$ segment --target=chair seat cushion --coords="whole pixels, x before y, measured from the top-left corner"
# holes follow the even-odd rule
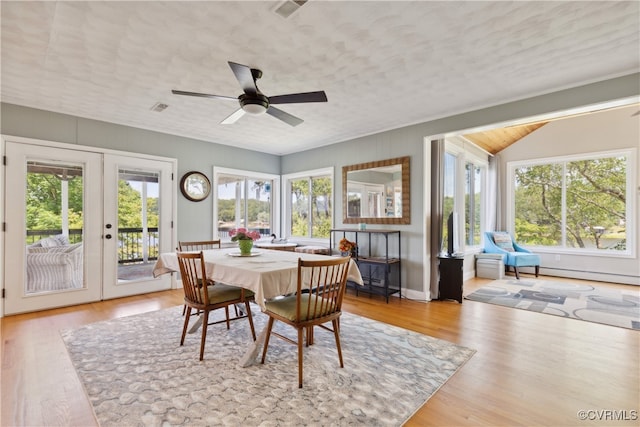
[[[507,255],[507,259],[505,265],[518,267],[519,266],[540,266],[540,256],[536,254],[520,252],[512,252]]]
[[[274,313],[291,321],[296,321],[296,295],[291,295],[286,297],[266,302],[266,311]],[[316,295],[304,294],[300,296],[301,302],[301,317],[299,321],[304,321],[309,320],[309,314],[307,309],[309,305],[313,308],[316,303],[316,299],[323,298]],[[318,306],[324,303],[323,311],[320,313],[316,313],[316,317],[328,314],[333,311],[333,304],[327,304],[326,300],[317,302]],[[308,303],[311,298],[311,304]]]
[[[217,282],[215,285],[207,287],[207,290],[209,298],[209,302],[212,304],[216,304],[228,301],[236,300],[241,298],[242,294],[242,288],[237,287],[223,284]],[[253,291],[245,290],[244,294],[246,299],[254,296]]]

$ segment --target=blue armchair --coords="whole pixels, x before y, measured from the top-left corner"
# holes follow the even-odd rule
[[[489,253],[495,253],[502,254],[505,268],[513,267],[515,272],[516,278],[519,279],[519,274],[518,267],[531,266],[535,267],[535,277],[539,277],[540,256],[520,246],[514,241],[509,233],[505,232],[485,232],[484,252]]]

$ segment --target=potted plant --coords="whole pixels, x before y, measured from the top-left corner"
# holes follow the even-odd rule
[[[350,241],[345,238],[344,238],[340,240],[339,245],[339,249],[341,253],[342,256],[349,256],[356,257],[357,253],[357,244],[354,242]]]
[[[261,237],[260,233],[257,231],[250,231],[245,228],[234,228],[229,231],[229,236],[231,236],[231,241],[238,242],[239,249],[242,255],[249,255],[251,252],[253,246],[253,242]]]

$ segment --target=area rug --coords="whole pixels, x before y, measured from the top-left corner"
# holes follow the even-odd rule
[[[418,409],[474,354],[474,350],[445,341],[347,313],[341,317],[341,339],[345,368],[340,368],[333,334],[317,327],[313,345],[304,349],[304,388],[298,389],[296,347],[275,337],[271,339],[265,364],[256,363],[244,368],[238,365],[250,342],[249,323],[242,319],[232,323],[229,331],[222,323],[208,328],[204,362],[198,361],[201,331],[187,335],[184,347],[179,346],[183,318],[181,306],[174,308],[92,324],[73,330],[62,331],[62,337],[101,426],[300,426],[304,425],[321,426],[400,426]],[[254,306],[254,320],[257,333],[266,325],[266,316]],[[280,332],[295,338],[296,331],[276,322]]]
[[[587,284],[542,280],[537,279],[522,279],[518,280],[496,280],[466,296],[466,299],[576,319],[620,327],[640,330],[640,289],[629,286],[629,290],[620,290],[594,286]]]

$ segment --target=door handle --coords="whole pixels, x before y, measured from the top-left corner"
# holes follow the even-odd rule
[[[107,239],[111,239],[112,237],[112,235],[110,234],[106,234],[105,237]]]

